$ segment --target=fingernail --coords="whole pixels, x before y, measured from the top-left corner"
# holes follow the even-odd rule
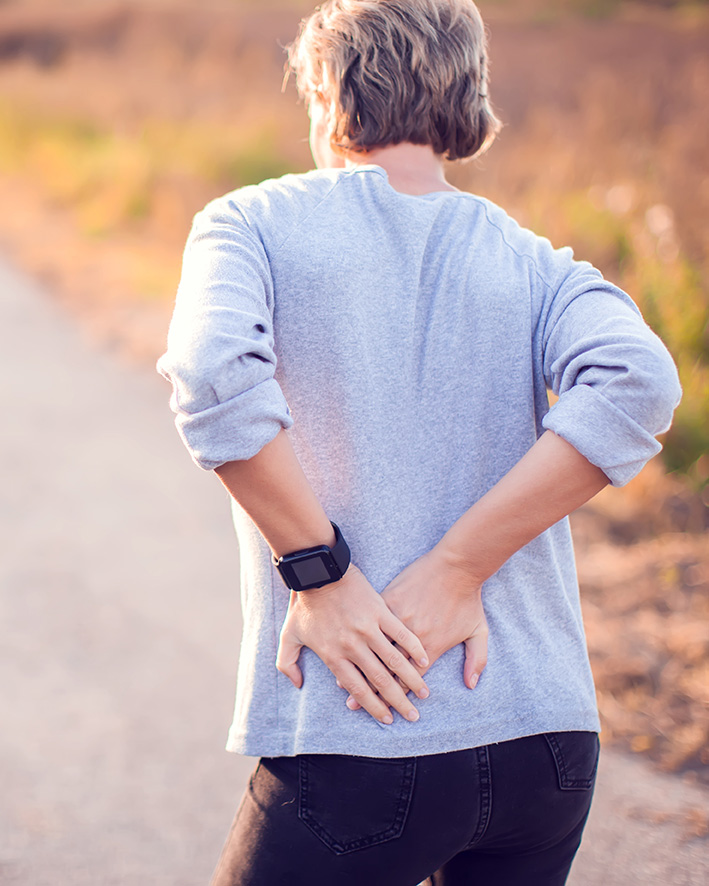
[[[428,689],[425,687],[419,691],[418,696],[419,698],[423,699],[428,698],[430,694]]]
[[[479,674],[473,674],[470,681],[470,688],[473,689],[477,684],[479,678]]]
[[[425,656],[418,660],[418,665],[422,667],[428,667],[429,663],[429,659]]]
[[[381,718],[381,722],[386,725],[390,725],[393,723],[393,719],[392,715],[388,714]]]
[[[413,709],[407,715],[408,720],[414,722],[418,720],[419,718],[419,714],[417,710]]]
[[[348,697],[346,704],[349,709],[353,709],[353,705],[356,703],[352,697]]]

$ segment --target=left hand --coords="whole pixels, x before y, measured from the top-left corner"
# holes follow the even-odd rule
[[[277,668],[299,689],[304,680],[298,661],[303,646],[310,647],[333,673],[338,684],[350,694],[356,707],[363,707],[376,719],[387,724],[393,722],[390,705],[403,717],[411,721],[418,720],[418,712],[406,695],[408,688],[423,698],[428,696],[428,691],[414,663],[427,664],[424,648],[418,638],[395,616],[358,568],[352,564],[340,581],[300,593],[291,592],[289,607],[281,632],[277,656]]]
[[[461,643],[465,644],[465,660],[462,678],[467,688],[474,689],[487,662],[488,626],[482,602],[482,584],[471,572],[450,561],[441,549],[434,548],[404,569],[385,589],[381,595],[389,608],[422,642],[429,659],[427,668],[414,665],[421,676],[445,652]],[[357,705],[350,699],[347,706],[354,709]]]

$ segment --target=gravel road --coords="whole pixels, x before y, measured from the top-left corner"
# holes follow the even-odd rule
[[[230,526],[228,503],[217,481],[194,468],[176,435],[167,406],[168,386],[152,373],[121,365],[89,343],[46,293],[4,264],[0,264],[0,371],[3,413],[0,441],[0,711],[0,883],[28,886],[205,886],[253,761],[222,751],[232,706],[240,622],[237,595],[238,557]],[[704,886],[709,880],[709,840],[689,837],[692,821],[709,810],[709,794],[674,777],[655,774],[640,760],[603,750],[595,804],[570,881],[571,886]]]

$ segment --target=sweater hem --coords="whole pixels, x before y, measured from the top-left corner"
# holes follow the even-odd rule
[[[596,710],[574,712],[564,716],[557,713],[542,718],[537,711],[534,721],[521,719],[488,725],[484,728],[465,728],[425,734],[413,733],[409,736],[397,736],[387,740],[385,726],[383,740],[353,751],[351,737],[344,733],[340,735],[294,734],[270,734],[267,741],[255,738],[242,731],[231,731],[225,748],[228,752],[255,757],[295,756],[302,754],[335,754],[387,758],[423,756],[462,750],[547,732],[590,731],[601,733],[601,724]]]

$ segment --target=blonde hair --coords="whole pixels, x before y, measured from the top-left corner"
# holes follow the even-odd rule
[[[404,142],[430,145],[436,153],[452,160],[478,155],[490,145],[501,126],[488,100],[488,66],[485,28],[473,0],[328,0],[301,22],[299,34],[288,50],[289,69],[295,72],[298,92],[307,101],[316,94],[334,107],[331,142],[334,151],[364,151]]]

